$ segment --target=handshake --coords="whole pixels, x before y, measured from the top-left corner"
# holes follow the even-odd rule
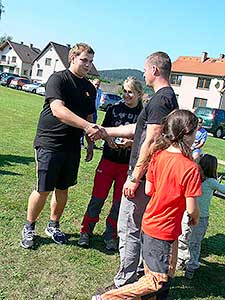
[[[92,141],[97,141],[95,140],[102,139],[107,140],[107,138],[109,138],[108,134],[105,128],[99,125],[91,123],[89,123],[89,124],[84,130],[86,134]]]
[[[91,141],[95,141],[99,139],[102,139],[106,141],[111,148],[116,148],[114,149],[131,147],[133,142],[133,135],[134,129],[135,124],[131,124],[123,126],[123,125],[116,127],[109,127],[105,128],[99,125],[91,123],[89,123],[87,127],[84,129],[86,134],[89,138]],[[128,131],[125,133],[127,133],[125,138],[124,136],[125,136],[124,132],[125,128],[127,128],[129,127]],[[123,138],[116,138],[115,140],[115,137],[121,137],[122,134]]]

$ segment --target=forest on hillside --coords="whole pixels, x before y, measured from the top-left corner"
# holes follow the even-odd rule
[[[112,81],[117,82],[122,82],[129,76],[133,76],[137,78],[139,80],[143,82],[144,80],[143,76],[143,72],[139,70],[133,69],[116,69],[114,70],[106,70],[98,71],[100,75],[100,77],[104,80]]]

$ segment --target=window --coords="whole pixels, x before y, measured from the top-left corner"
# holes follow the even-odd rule
[[[45,66],[46,65],[50,66],[51,64],[51,60],[53,59],[49,58],[46,58],[45,62]]]
[[[37,72],[37,76],[42,77],[43,74],[43,70],[42,69],[38,69]]]
[[[171,75],[170,80],[170,82],[171,84],[180,86],[181,84],[182,79],[182,75]]]
[[[18,57],[12,56],[12,62],[15,63],[16,63],[16,58]]]
[[[1,58],[1,60],[5,62],[6,60],[6,55],[2,55]]]
[[[23,75],[28,75],[28,70],[23,70]]]
[[[195,97],[194,99],[193,108],[200,107],[198,106],[205,107],[206,107],[207,103],[207,99]]]
[[[197,88],[209,89],[210,83],[211,83],[211,79],[209,78],[203,77],[199,77],[198,79]]]

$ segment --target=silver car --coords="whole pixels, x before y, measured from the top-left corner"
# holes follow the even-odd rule
[[[123,99],[119,96],[115,94],[109,93],[103,93],[100,100],[100,104],[99,109],[106,111],[109,107],[122,100]]]

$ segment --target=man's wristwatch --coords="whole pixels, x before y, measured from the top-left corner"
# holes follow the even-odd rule
[[[139,182],[141,181],[136,178],[131,174],[131,175],[128,176],[128,177],[130,181],[130,182],[137,183],[141,183]]]

